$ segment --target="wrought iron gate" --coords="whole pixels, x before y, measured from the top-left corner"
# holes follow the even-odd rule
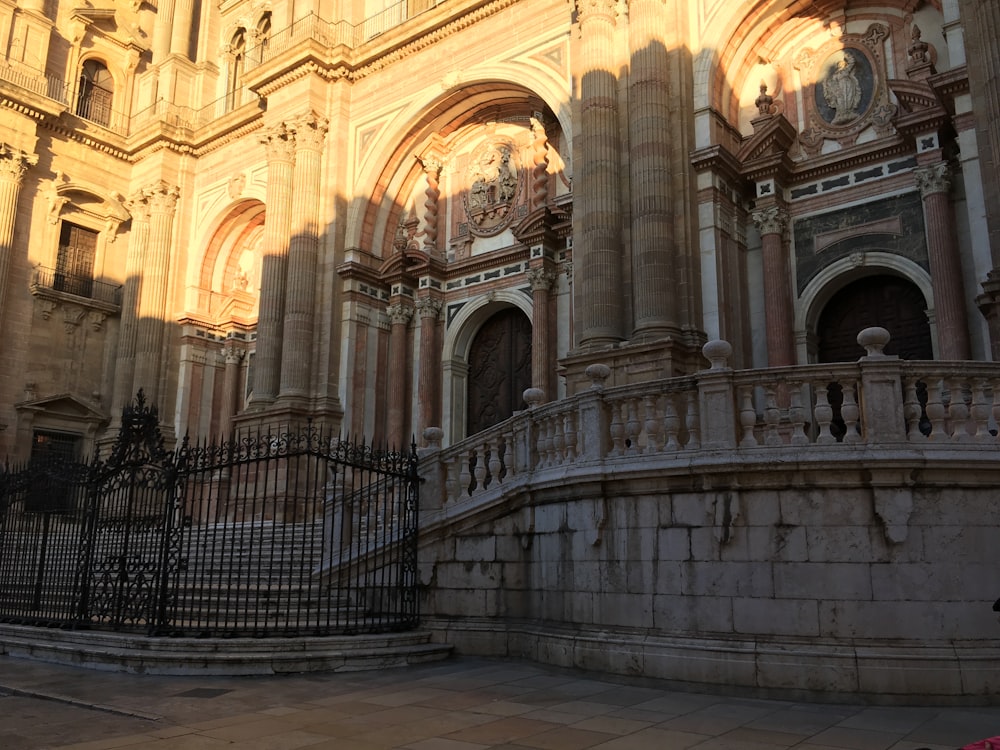
[[[141,395],[124,411],[118,436],[107,457],[85,464],[62,460],[38,462],[0,472],[0,622],[178,635],[251,636],[377,632],[410,629],[417,624],[416,553],[418,488],[415,453],[386,453],[354,445],[310,426],[300,431],[249,435],[236,442],[195,446],[184,441],[176,451],[165,450],[155,409],[146,405]]]

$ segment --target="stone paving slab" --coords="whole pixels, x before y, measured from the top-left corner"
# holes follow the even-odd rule
[[[753,699],[677,691],[650,681],[628,681],[519,662],[465,658],[395,670],[250,677],[154,676],[95,671],[0,656],[0,750],[72,749],[77,750],[299,750],[760,750],[951,750],[984,737],[1000,734],[1000,708],[920,707],[883,707]]]

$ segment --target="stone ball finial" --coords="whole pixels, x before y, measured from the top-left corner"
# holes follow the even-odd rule
[[[428,448],[440,450],[444,434],[443,428],[431,426],[424,429],[422,434],[425,442]]]
[[[864,329],[858,334],[857,339],[858,344],[865,348],[868,357],[873,358],[883,358],[887,356],[882,352],[891,339],[891,335],[887,329],[880,327],[870,327]]]
[[[523,393],[523,399],[528,405],[529,409],[533,409],[542,404],[545,400],[545,395],[543,390],[538,388],[528,388]]]
[[[596,363],[588,366],[585,370],[585,375],[592,380],[591,390],[602,390],[607,379],[611,373],[610,367],[601,363]]]
[[[718,339],[707,342],[702,348],[703,355],[710,361],[710,369],[714,370],[727,369],[727,363],[732,354],[732,346],[725,340]]]

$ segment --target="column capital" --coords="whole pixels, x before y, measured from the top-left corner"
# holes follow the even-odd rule
[[[438,157],[434,155],[416,156],[425,173],[429,175],[438,176],[441,172],[443,168],[443,161]]]
[[[5,178],[20,185],[27,167],[36,165],[38,161],[38,156],[10,146],[4,143],[0,143],[0,177]]]
[[[247,352],[244,343],[238,340],[232,339],[225,342],[221,348],[220,352],[224,359],[226,365],[231,365],[239,364]]]
[[[529,268],[525,274],[531,286],[532,291],[548,291],[552,286],[555,279],[555,274],[543,267]]]
[[[789,222],[789,213],[783,208],[776,206],[773,206],[753,211],[751,215],[752,220],[759,230],[762,236],[770,234],[783,234]]]
[[[131,215],[134,222],[148,222],[150,207],[142,190],[132,194],[125,203],[125,206]]]
[[[301,115],[293,121],[286,124],[287,131],[293,134],[296,150],[303,150],[322,151],[329,125],[329,119],[317,115],[310,111]]]
[[[401,302],[395,302],[390,304],[386,308],[386,313],[393,325],[400,324],[407,325],[411,319],[415,310],[410,306]]]
[[[152,213],[172,214],[176,208],[176,204],[180,193],[178,187],[171,185],[161,180],[142,189],[142,195]]]
[[[421,319],[430,318],[434,319],[438,318],[443,307],[443,300],[433,297],[421,297],[416,302],[416,309]]]
[[[950,166],[945,162],[940,162],[929,166],[915,169],[914,174],[922,199],[937,193],[949,193],[952,185]]]
[[[265,131],[260,137],[260,142],[265,146],[267,161],[279,161],[294,162],[296,136],[295,131],[289,128],[286,123],[279,123]]]
[[[603,19],[614,23],[617,16],[623,12],[627,7],[627,0],[575,0],[576,8],[581,23],[587,21],[597,19]]]

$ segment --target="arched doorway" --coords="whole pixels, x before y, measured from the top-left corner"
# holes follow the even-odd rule
[[[467,435],[472,435],[508,418],[517,410],[526,408],[522,394],[531,384],[531,322],[521,311],[515,308],[507,308],[491,316],[476,333],[469,350],[469,364],[467,414]]]
[[[848,284],[833,295],[822,311],[817,324],[817,358],[819,362],[855,361],[866,353],[857,342],[857,335],[864,328],[874,326],[886,328],[890,332],[891,340],[884,353],[907,359],[933,359],[933,351],[930,329],[926,313],[927,303],[918,287],[905,279],[888,275],[877,275],[863,278]]]

